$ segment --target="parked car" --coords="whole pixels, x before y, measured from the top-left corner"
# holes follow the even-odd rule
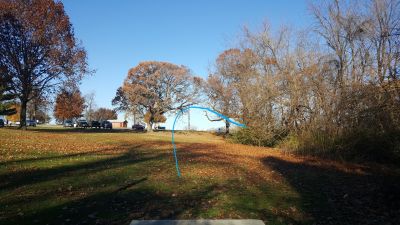
[[[26,122],[26,126],[31,126],[36,127],[37,124],[35,120],[27,120]]]
[[[73,121],[71,120],[65,120],[63,126],[66,127],[73,127],[74,125]]]
[[[163,126],[158,126],[154,128],[156,129],[154,130],[164,130],[167,128]]]
[[[4,127],[5,124],[3,119],[0,119],[0,127]]]
[[[86,128],[90,126],[89,125],[86,120],[78,120],[77,123],[76,127]]]
[[[112,129],[112,123],[108,121],[102,121],[101,126],[102,128],[107,129]]]
[[[139,124],[134,124],[132,127],[133,130],[138,131],[144,131],[145,129],[145,127],[143,125]]]
[[[99,121],[91,121],[90,123],[90,127],[95,128],[101,128],[101,125]]]
[[[19,126],[20,124],[20,122],[18,121],[9,121],[8,126]]]

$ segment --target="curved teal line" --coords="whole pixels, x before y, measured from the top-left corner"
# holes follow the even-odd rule
[[[190,106],[185,108],[184,108],[179,111],[178,112],[175,118],[172,129],[172,137],[173,153],[175,161],[175,164],[177,172],[178,177],[181,177],[181,173],[179,167],[178,161],[177,154],[176,146],[174,136],[175,127],[177,120],[181,114],[189,109],[193,108],[194,109],[199,109],[208,111],[215,114],[221,118],[222,118],[237,126],[242,127],[246,127],[245,125],[232,120],[228,117],[213,110],[209,108],[197,106]]]

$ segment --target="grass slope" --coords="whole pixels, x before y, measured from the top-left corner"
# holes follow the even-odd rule
[[[88,131],[68,129],[38,128],[25,131],[10,129],[0,129],[0,224],[128,224],[131,219],[176,219],[219,218],[249,218],[262,219],[268,224],[400,224],[400,178],[398,169],[379,166],[369,166],[353,164],[346,164],[309,158],[301,158],[280,154],[278,149],[254,147],[228,143],[219,137],[204,133],[177,134],[178,152],[183,178],[177,178],[173,160],[169,133],[145,133]]]

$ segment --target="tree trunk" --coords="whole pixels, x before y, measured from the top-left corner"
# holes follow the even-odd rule
[[[149,132],[153,132],[153,127],[152,129],[153,123],[151,122],[147,122],[147,131]]]
[[[20,124],[19,128],[26,130],[25,129],[27,128],[26,123],[26,117],[27,105],[27,101],[28,103],[27,99],[20,99],[21,101],[20,119]]]
[[[225,135],[228,135],[229,133],[230,123],[227,119],[225,122],[226,129],[225,130]]]
[[[189,108],[187,112],[188,114],[188,130],[190,131],[191,130],[190,125],[190,110]]]

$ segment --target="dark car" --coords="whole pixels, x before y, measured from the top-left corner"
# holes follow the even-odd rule
[[[166,127],[162,126],[158,126],[154,129],[159,130],[166,130]]]
[[[0,127],[4,127],[5,124],[3,119],[0,119]]]
[[[35,120],[27,120],[26,123],[27,126],[31,126],[36,127],[37,124]]]
[[[112,129],[112,123],[108,121],[102,121],[101,126],[102,128],[107,129]]]
[[[66,120],[63,125],[65,127],[73,127],[74,125],[73,121],[71,120]]]
[[[89,125],[86,120],[78,120],[77,123],[77,127],[85,128],[89,127]]]
[[[138,124],[134,124],[132,127],[133,130],[136,131],[144,131],[145,129],[146,128],[142,125]]]
[[[101,128],[101,125],[99,121],[91,121],[90,123],[90,127],[95,128]]]

